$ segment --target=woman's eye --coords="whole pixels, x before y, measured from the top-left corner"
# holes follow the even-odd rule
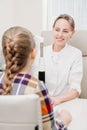
[[[54,29],[59,32],[61,30],[58,29]]]
[[[63,32],[68,33],[68,31],[66,30]]]

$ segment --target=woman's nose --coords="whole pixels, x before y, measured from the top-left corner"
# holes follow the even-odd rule
[[[62,30],[61,32],[60,30],[58,33],[58,36],[62,36],[63,34]]]

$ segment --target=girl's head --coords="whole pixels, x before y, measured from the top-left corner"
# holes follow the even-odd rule
[[[57,43],[59,46],[64,47],[67,42],[72,36],[74,34],[75,28],[75,24],[73,18],[69,15],[65,14],[61,14],[59,17],[58,16],[54,22],[53,27],[53,32],[55,43]]]
[[[4,81],[3,88],[3,94],[10,94],[11,90],[11,84],[13,79],[15,75],[16,74],[22,69],[25,67],[29,59],[29,57],[34,50],[35,46],[35,42],[33,38],[32,33],[26,29],[22,27],[16,26],[17,27],[12,27],[5,31],[2,38],[2,45],[3,53],[5,58],[6,66]]]

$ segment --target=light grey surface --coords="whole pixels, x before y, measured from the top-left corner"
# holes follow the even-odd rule
[[[65,109],[69,111],[71,113],[72,117],[72,122],[69,124],[68,129],[69,130],[87,130],[87,99],[83,99],[77,98],[78,99],[74,99],[70,101],[68,101],[64,103],[63,103],[57,107],[59,108],[57,109]]]

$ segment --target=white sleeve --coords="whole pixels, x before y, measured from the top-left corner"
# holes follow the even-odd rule
[[[69,79],[69,83],[70,89],[74,89],[78,91],[79,95],[81,92],[81,83],[83,72],[83,68],[82,55],[81,51],[78,51],[80,52],[76,54],[75,57],[75,58],[71,67]]]

